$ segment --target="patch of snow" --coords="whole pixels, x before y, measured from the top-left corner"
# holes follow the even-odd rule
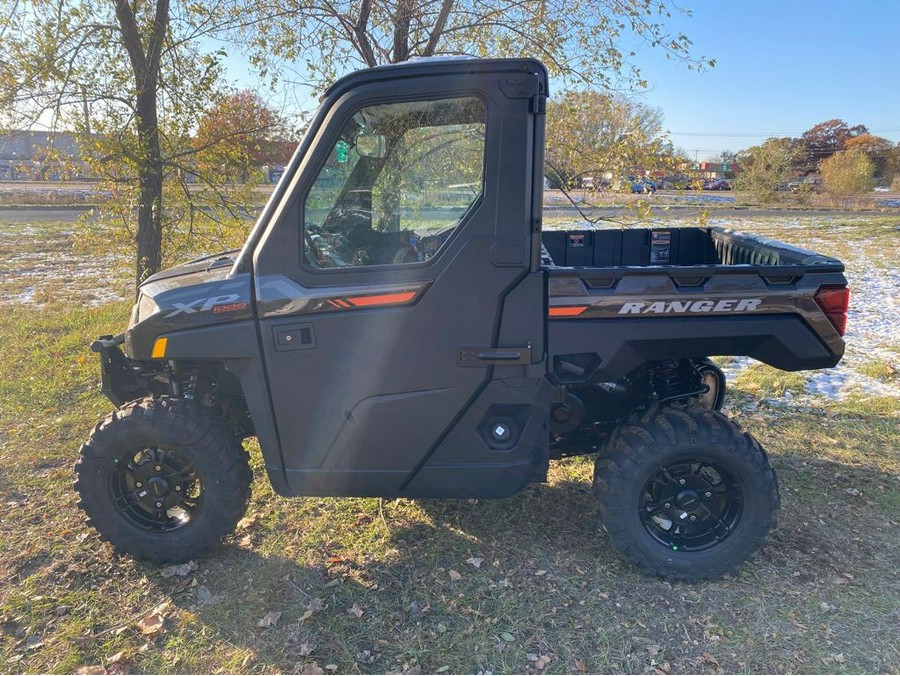
[[[660,201],[666,200],[678,204],[730,204],[736,202],[736,198],[732,196],[717,194],[715,195],[707,193],[691,192],[682,194],[657,194],[653,197]]]
[[[35,286],[29,286],[21,293],[17,294],[14,298],[14,302],[21,303],[30,303],[34,302],[35,290]]]

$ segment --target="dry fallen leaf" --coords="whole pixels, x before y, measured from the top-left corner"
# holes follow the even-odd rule
[[[586,663],[579,659],[575,657],[574,663],[577,670],[584,673],[588,671]]]
[[[349,613],[357,618],[361,618],[365,611],[355,602],[348,610]]]
[[[545,570],[539,570],[534,573],[537,576],[541,576],[546,575],[547,571]]]
[[[276,626],[283,612],[274,611],[270,611],[262,618],[257,622],[257,626],[262,627],[269,627]]]
[[[325,671],[317,663],[313,662],[314,663],[308,663],[301,665],[297,672],[299,674],[306,676],[320,676],[325,674]]]
[[[545,669],[551,662],[551,658],[547,655],[541,655],[534,663],[535,668],[541,670]]]
[[[161,574],[162,578],[167,578],[175,576],[185,576],[196,570],[198,566],[195,561],[191,561],[178,565],[171,565],[162,569]]]
[[[450,570],[449,571],[449,576],[451,580],[451,581],[456,582],[461,581],[462,577],[460,573],[452,569]]]
[[[142,635],[153,635],[163,630],[166,616],[166,611],[169,603],[165,602],[156,607],[149,613],[140,619],[137,623],[137,627]]]
[[[480,568],[484,560],[483,558],[477,557],[470,557],[466,562],[476,568]]]
[[[720,664],[716,658],[712,655],[705,651],[702,656],[703,661],[710,665],[719,668]]]
[[[221,597],[217,595],[213,595],[209,589],[204,585],[199,585],[195,591],[195,599],[199,606],[210,606],[214,605],[220,601]]]
[[[105,675],[106,671],[104,667],[100,665],[92,665],[90,666],[83,666],[76,669],[74,673],[77,675]]]
[[[131,671],[128,659],[124,656],[124,651],[113,656],[108,663],[106,669],[106,674],[113,675],[122,675],[127,674]]]
[[[45,645],[41,637],[36,635],[28,637],[25,642],[24,646],[25,650],[35,650]]]
[[[128,654],[123,650],[113,655],[106,660],[108,664],[125,662],[128,658]]]
[[[655,644],[653,645],[649,645],[646,649],[650,656],[653,657],[657,656],[662,650],[661,646]]]
[[[378,658],[378,654],[374,650],[364,649],[356,654],[357,662],[367,664],[371,664]]]
[[[253,516],[245,517],[240,520],[237,525],[235,531],[241,531],[246,530],[257,524],[258,519],[255,515]]]

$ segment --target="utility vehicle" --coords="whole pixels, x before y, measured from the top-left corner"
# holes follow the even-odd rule
[[[541,231],[546,70],[537,60],[428,60],[356,72],[333,84],[242,250],[198,259],[156,274],[142,283],[127,331],[92,344],[101,361],[103,391],[118,408],[95,428],[76,465],[76,488],[89,521],[116,548],[154,562],[178,562],[200,555],[233,530],[249,503],[251,472],[241,440],[256,436],[269,479],[278,495],[437,498],[506,498],[531,483],[545,481],[551,459],[597,453],[594,490],[610,541],[641,569],[675,580],[717,577],[749,559],[775,524],[780,492],[764,449],[720,411],[726,380],[709,355],[748,355],[786,371],[832,367],[843,355],[848,293],[842,263],[826,256],[716,227]]]

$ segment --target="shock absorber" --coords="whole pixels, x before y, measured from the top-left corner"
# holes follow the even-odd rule
[[[166,375],[170,384],[172,392],[172,396],[179,399],[182,395],[182,391],[181,384],[178,378],[178,371],[177,364],[173,359],[167,362],[165,369]]]
[[[684,399],[705,394],[709,389],[702,381],[697,370],[689,360],[667,360],[657,364],[653,374],[653,389],[656,394],[656,398],[659,403],[677,399]]]
[[[196,392],[197,385],[199,377],[199,370],[196,366],[190,368],[188,372],[188,377],[184,387],[184,398],[190,400],[194,399]]]

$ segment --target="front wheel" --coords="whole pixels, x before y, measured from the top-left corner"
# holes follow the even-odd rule
[[[76,468],[75,488],[80,497],[79,504],[102,539],[111,543],[116,549],[156,563],[179,563],[203,554],[231,532],[245,512],[249,500],[252,473],[240,441],[225,424],[215,419],[199,404],[184,400],[148,398],[128,404],[110,415],[95,428],[88,442],[82,446]]]
[[[693,581],[717,578],[751,559],[776,523],[780,500],[777,480],[765,453],[756,440],[721,414],[698,406],[662,406],[635,415],[612,434],[595,467],[594,491],[600,505],[602,521],[614,545],[633,563],[644,571],[673,580]]]

